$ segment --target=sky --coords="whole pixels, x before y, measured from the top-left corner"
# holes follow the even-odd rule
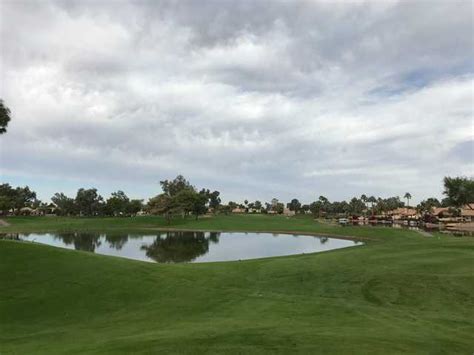
[[[442,197],[443,176],[473,176],[474,148],[474,85],[473,1],[250,1],[210,0],[190,1],[10,1],[0,0],[0,96],[13,114],[7,133],[0,137],[0,181],[33,188],[44,201],[58,191],[73,196],[79,187],[96,187],[103,196],[122,189],[131,197],[146,199],[160,192],[159,181],[183,174],[195,187],[219,190],[224,201],[290,199],[295,197],[309,203],[322,195],[336,201],[364,194],[384,197],[411,194],[415,202],[431,196]]]

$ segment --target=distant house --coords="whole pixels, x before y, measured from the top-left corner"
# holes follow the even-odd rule
[[[474,204],[470,204],[465,206],[461,209],[461,217],[467,222],[473,222],[474,220]]]
[[[402,207],[388,212],[388,215],[392,217],[394,220],[405,219],[413,218],[418,217],[418,213],[416,209],[410,208]]]
[[[246,213],[246,209],[244,208],[239,207],[235,208],[230,212],[239,214],[242,213]]]
[[[448,207],[433,207],[431,211],[431,215],[432,215],[439,218],[448,217],[452,216],[452,214],[449,209]]]
[[[33,209],[30,214],[30,215],[35,216],[42,216],[46,213],[41,209],[37,208],[38,209]]]
[[[32,208],[28,207],[24,207],[19,210],[21,216],[22,215],[31,215],[34,210]]]
[[[295,211],[291,211],[291,210],[285,207],[283,211],[283,215],[288,216],[286,217],[293,216],[295,215]]]

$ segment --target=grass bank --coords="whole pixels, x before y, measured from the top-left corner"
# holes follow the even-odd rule
[[[442,236],[427,238],[413,232],[388,228],[340,227],[317,223],[309,218],[287,218],[274,216],[221,216],[213,218],[175,220],[171,227],[182,229],[262,231],[279,231],[347,235],[368,239],[364,246],[316,254],[224,263],[159,265],[55,248],[36,244],[0,240],[0,353],[167,353],[375,353],[472,353],[474,346],[474,239]],[[0,227],[0,231],[17,232],[80,230],[127,231],[149,230],[168,227],[159,217],[84,219],[83,218],[9,218],[10,227]]]

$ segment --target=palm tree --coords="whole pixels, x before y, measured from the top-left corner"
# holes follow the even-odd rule
[[[375,202],[376,204],[377,200],[374,196],[371,196],[366,200],[371,203],[371,208],[373,208]]]
[[[405,199],[407,199],[407,207],[409,207],[409,202],[412,197],[410,193],[408,192],[406,192],[404,196]]]

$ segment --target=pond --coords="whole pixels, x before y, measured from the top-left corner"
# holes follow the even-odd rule
[[[361,243],[355,241],[315,236],[263,233],[198,232],[188,231],[167,231],[163,232],[144,234],[76,232],[15,234],[2,234],[0,238],[17,239],[71,249],[93,252],[99,254],[116,256],[145,261],[162,263],[205,262],[240,260],[326,251],[353,246]]]

